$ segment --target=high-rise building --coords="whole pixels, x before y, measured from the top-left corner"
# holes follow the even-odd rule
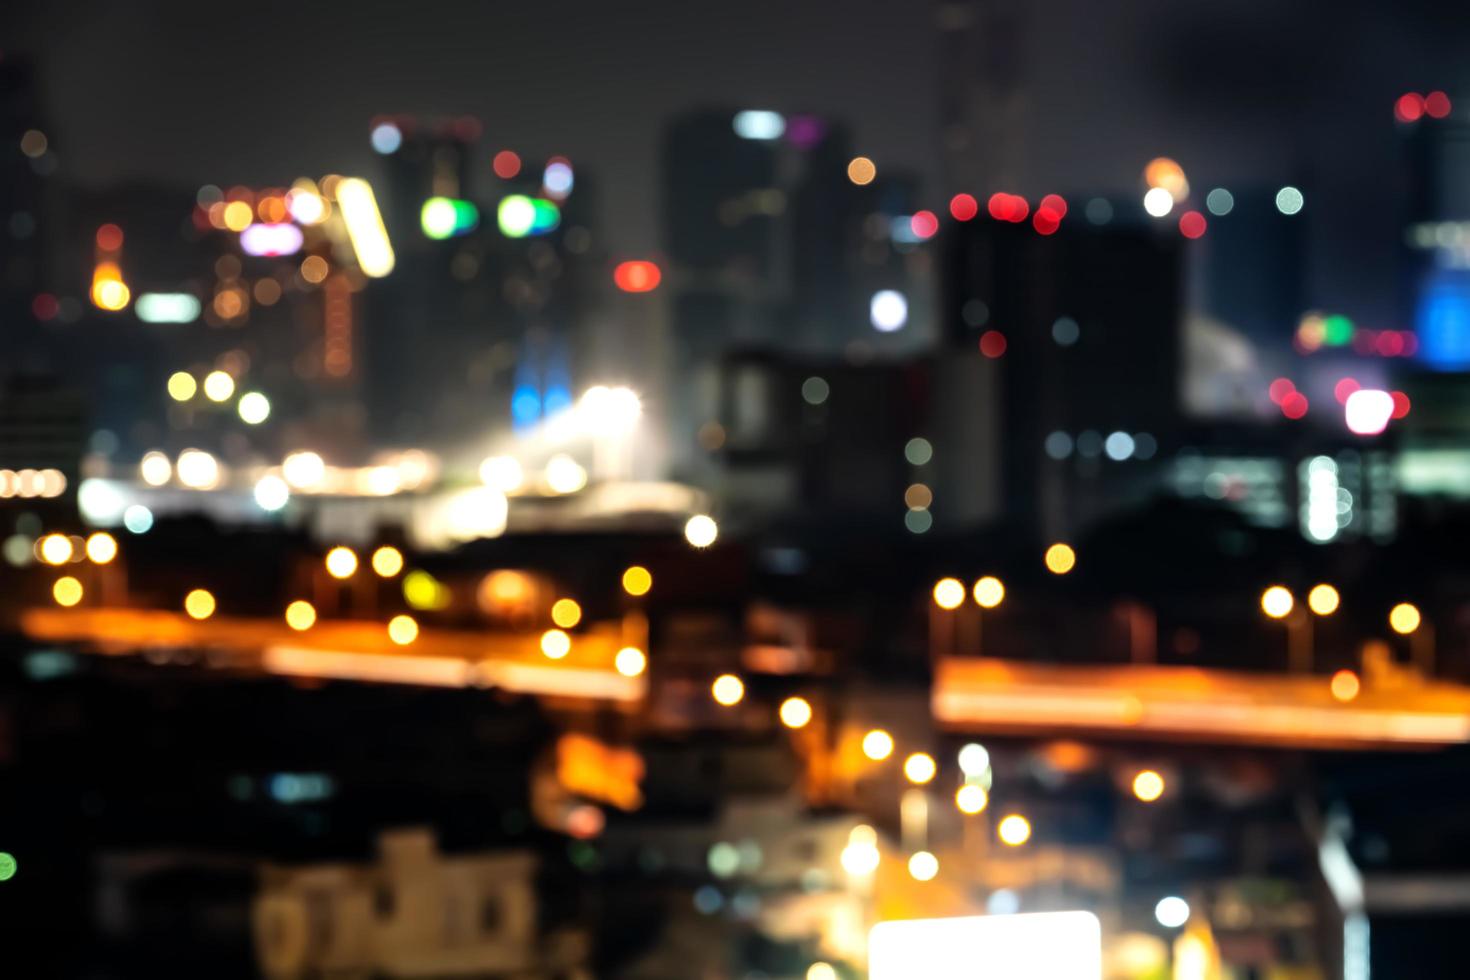
[[[874,353],[912,351],[920,315],[927,311],[915,282],[927,269],[927,257],[917,248],[925,236],[910,233],[916,185],[902,175],[875,172],[870,161],[854,156],[854,141],[846,126],[823,117],[762,110],[701,109],[674,119],[663,139],[664,211],[671,355],[667,398],[672,421],[671,444],[675,465],[691,466],[698,427],[719,417],[717,368],[725,353],[743,350],[777,351],[816,361],[851,355],[859,359]],[[875,295],[892,290],[903,310],[875,325],[869,312]]]
[[[940,319],[949,347],[974,351],[995,362],[999,433],[993,444],[1000,476],[1000,501],[1008,520],[1030,524],[1049,535],[1064,535],[1119,503],[1148,493],[1158,480],[1150,460],[1171,441],[1180,419],[1180,340],[1182,265],[1180,238],[1144,227],[1094,226],[1073,220],[1050,235],[1039,234],[1030,224],[980,219],[955,224],[947,236]],[[936,457],[945,453],[942,431],[934,436]]]

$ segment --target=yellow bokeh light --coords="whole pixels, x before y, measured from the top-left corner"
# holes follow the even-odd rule
[[[805,980],[839,980],[839,975],[834,967],[825,962],[819,961],[810,965],[805,975]]]
[[[1074,550],[1070,545],[1058,542],[1051,545],[1045,552],[1044,561],[1048,570],[1057,575],[1064,575],[1072,571],[1076,563],[1076,555]]]
[[[61,565],[71,560],[74,550],[72,543],[68,536],[60,534],[49,534],[40,539],[37,550],[38,555],[43,562],[52,565]]]
[[[374,572],[381,577],[386,578],[394,577],[401,572],[404,566],[403,554],[396,547],[384,545],[375,550],[371,557],[371,565]]]
[[[647,657],[639,648],[629,646],[619,650],[615,656],[615,667],[619,673],[626,677],[637,677],[645,672],[647,665]]]
[[[1389,616],[1389,624],[1395,632],[1405,635],[1415,632],[1421,624],[1422,620],[1420,610],[1411,603],[1404,602],[1396,605],[1391,609]]]
[[[60,605],[64,607],[71,607],[77,605],[83,598],[84,590],[79,580],[71,576],[63,576],[54,583],[52,589],[53,598]]]
[[[198,385],[194,377],[187,372],[179,371],[169,377],[167,383],[167,390],[170,397],[176,401],[183,402],[193,398],[197,391]]]
[[[115,537],[105,532],[95,532],[87,538],[85,548],[86,555],[93,562],[97,564],[106,564],[114,560],[118,552],[118,547]]]
[[[1143,770],[1136,774],[1132,782],[1132,790],[1136,798],[1143,802],[1150,803],[1159,799],[1163,794],[1166,788],[1165,779],[1155,770]]]
[[[1261,596],[1260,604],[1264,613],[1272,618],[1281,619],[1290,614],[1295,604],[1294,599],[1290,591],[1283,586],[1275,585],[1265,589]]]
[[[1016,847],[1023,845],[1029,840],[1032,832],[1030,822],[1025,818],[1017,814],[1011,814],[1001,819],[997,826],[997,834],[1000,840],[1009,846]]]
[[[852,159],[847,166],[847,176],[852,183],[860,186],[870,184],[876,177],[876,166],[872,160],[864,156],[859,156]]]
[[[252,224],[254,219],[254,214],[250,205],[243,201],[233,201],[226,205],[223,212],[223,220],[226,228],[232,231],[239,232],[244,230]]]
[[[626,593],[632,596],[641,596],[647,594],[652,588],[652,577],[650,572],[642,566],[634,565],[625,570],[622,577],[622,586]]]
[[[862,742],[862,748],[865,755],[873,761],[882,761],[889,757],[894,749],[894,740],[888,732],[882,729],[873,729],[866,733]]]
[[[324,559],[325,567],[331,576],[338,579],[345,579],[350,577],[356,572],[358,565],[358,558],[353,550],[344,546],[338,546],[329,550]]]
[[[1327,616],[1333,614],[1340,606],[1340,596],[1338,592],[1333,586],[1324,583],[1314,586],[1309,592],[1307,598],[1307,605],[1314,614],[1321,616]]]
[[[993,576],[984,576],[975,583],[973,593],[976,603],[983,608],[989,609],[997,607],[1005,598],[1005,588],[1001,580]]]
[[[391,618],[387,625],[387,632],[391,641],[397,645],[404,646],[411,644],[416,640],[419,634],[419,625],[410,615],[400,614]]]
[[[908,869],[911,876],[918,881],[931,881],[939,872],[939,862],[936,856],[927,851],[919,851],[912,855],[908,863]]]
[[[551,618],[555,625],[564,629],[575,627],[582,619],[582,609],[576,601],[570,598],[562,598],[555,601],[551,609]]]
[[[542,653],[547,657],[554,660],[563,659],[571,650],[571,640],[569,635],[560,629],[549,629],[542,634],[539,645]]]
[[[945,610],[953,610],[963,604],[965,596],[965,586],[957,579],[948,577],[938,580],[933,589],[933,599],[936,605]]]
[[[114,312],[120,311],[126,308],[130,301],[131,295],[129,287],[119,279],[109,278],[100,278],[93,283],[91,294],[94,304],[101,309]]]
[[[235,381],[226,371],[217,370],[209,373],[205,378],[203,384],[203,389],[207,398],[215,402],[223,402],[229,399],[235,390]]]
[[[988,793],[982,786],[975,784],[965,784],[956,793],[956,806],[963,814],[974,815],[984,811],[988,805]]]
[[[813,712],[810,704],[805,698],[794,696],[784,700],[779,709],[779,716],[784,726],[793,729],[799,729],[804,727],[812,720]]]
[[[906,778],[915,785],[923,785],[932,781],[937,773],[937,766],[932,756],[926,753],[919,752],[909,755],[904,762],[904,773]]]
[[[1345,703],[1356,699],[1361,690],[1361,683],[1357,674],[1350,670],[1345,669],[1335,672],[1330,682],[1330,690],[1332,695],[1337,701]]]
[[[716,678],[711,687],[712,695],[716,702],[723,706],[729,707],[737,704],[744,699],[745,685],[739,678],[732,674],[724,674]]]
[[[216,599],[207,589],[196,589],[189,592],[184,598],[184,608],[187,615],[196,620],[204,620],[210,618],[216,610]]]
[[[317,617],[316,610],[310,602],[303,600],[297,600],[290,603],[285,609],[285,621],[292,630],[303,631],[309,629],[315,624]]]

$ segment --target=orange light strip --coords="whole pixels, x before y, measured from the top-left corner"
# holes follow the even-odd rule
[[[1350,705],[1333,701],[1327,677],[1248,675],[1188,668],[1150,667],[1064,667],[978,659],[949,658],[937,666],[931,705],[937,722],[953,729],[1057,733],[1067,731],[1138,737],[1182,737],[1213,741],[1318,747],[1362,748],[1383,745],[1444,745],[1470,741],[1470,689],[1441,682],[1422,683],[1390,690],[1367,690]]]

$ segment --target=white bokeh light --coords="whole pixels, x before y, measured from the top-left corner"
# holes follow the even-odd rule
[[[886,289],[874,293],[870,301],[870,320],[873,327],[881,332],[891,332],[899,330],[908,322],[908,302],[904,294],[896,290]]]

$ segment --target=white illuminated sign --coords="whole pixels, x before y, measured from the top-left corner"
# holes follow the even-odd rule
[[[1099,920],[1091,913],[1078,911],[883,922],[872,928],[869,945],[869,980],[1102,980],[1101,934]]]

